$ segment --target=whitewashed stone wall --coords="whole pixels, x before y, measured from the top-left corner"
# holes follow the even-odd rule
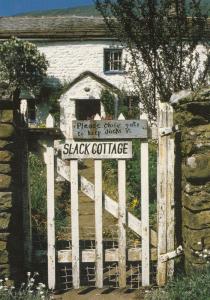
[[[117,43],[110,40],[105,41],[70,41],[44,42],[36,43],[40,51],[45,54],[47,59],[49,62],[48,75],[53,76],[59,79],[63,82],[70,82],[78,76],[85,71],[90,71],[101,77],[105,79],[114,85],[119,88],[131,88],[131,83],[126,73],[120,74],[104,74],[104,49],[119,46]],[[127,56],[126,51],[123,51],[123,57],[125,62]]]

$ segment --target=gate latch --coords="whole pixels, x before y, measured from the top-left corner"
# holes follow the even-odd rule
[[[179,129],[178,125],[174,125],[176,126],[159,128],[159,132],[160,136],[163,136],[161,137],[165,136],[170,135],[170,134],[178,131]]]
[[[183,254],[184,251],[182,246],[180,244],[176,250],[169,252],[165,254],[160,255],[160,261],[163,262],[167,262],[167,261]]]

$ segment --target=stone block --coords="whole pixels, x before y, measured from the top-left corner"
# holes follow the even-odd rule
[[[4,211],[10,209],[12,206],[12,193],[10,192],[0,192],[0,211]]]
[[[0,252],[6,250],[7,246],[7,243],[4,241],[0,241]]]
[[[3,277],[8,277],[10,274],[10,268],[9,264],[0,264],[0,275]]]
[[[15,132],[14,126],[10,124],[0,124],[0,138],[5,139],[6,139],[10,138],[14,136]]]
[[[14,157],[14,153],[10,152],[12,151],[3,150],[5,151],[0,151],[0,162],[8,162],[12,161]]]
[[[7,189],[11,187],[12,181],[12,177],[8,175],[2,174],[0,174],[0,190],[3,189]]]
[[[0,212],[0,232],[4,232],[4,231],[8,230],[9,222],[10,224],[11,215],[10,213],[2,212]]]
[[[0,265],[3,264],[4,264],[8,263],[9,259],[9,254],[7,250],[6,250],[1,251],[0,249]]]
[[[194,213],[191,211],[185,208],[183,208],[182,213],[183,211],[183,215],[184,225],[192,229],[199,230],[207,228],[210,228],[210,210],[203,211]]]
[[[197,193],[192,195],[186,194],[184,194],[183,199],[183,203],[184,207],[185,207],[191,210],[196,211],[200,211],[208,209],[210,209],[210,194],[206,192],[200,188],[200,192]]]
[[[10,164],[4,164],[0,163],[0,174],[10,174],[12,172],[12,168]]]
[[[16,145],[15,144],[13,141],[1,140],[0,141],[0,149],[3,150],[14,150]]]
[[[11,234],[4,232],[2,233],[0,233],[0,241],[4,241],[7,242],[9,238],[9,235]]]
[[[6,123],[10,123],[8,122],[12,123],[13,121],[13,110],[1,110],[0,113],[0,122]]]
[[[184,169],[184,174],[188,181],[193,182],[197,182],[206,181],[210,179],[210,152],[208,152],[204,154],[197,154],[188,158],[187,161],[186,165]]]

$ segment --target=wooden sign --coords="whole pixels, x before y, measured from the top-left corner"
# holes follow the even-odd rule
[[[148,137],[147,128],[147,120],[93,120],[85,121],[73,120],[73,138],[76,139],[119,139],[131,139],[140,138],[144,139]]]
[[[84,142],[66,141],[62,146],[62,159],[118,159],[125,159],[132,158],[132,142],[126,141],[121,141],[115,142],[111,141],[91,142]]]

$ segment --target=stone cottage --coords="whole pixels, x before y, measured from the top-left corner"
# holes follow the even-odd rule
[[[37,45],[39,50],[45,54],[49,62],[48,75],[52,82],[58,82],[65,83],[70,86],[62,98],[61,107],[69,117],[74,116],[80,119],[85,119],[97,113],[104,115],[104,109],[100,99],[101,90],[109,88],[113,91],[124,88],[123,89],[127,90],[131,88],[131,83],[126,72],[127,68],[126,64],[127,56],[126,52],[122,45],[110,35],[106,28],[102,18],[97,17],[57,16],[51,17],[2,17],[0,20],[0,41],[13,36],[31,41]],[[31,105],[29,118],[33,121],[35,118],[34,109],[35,101],[30,101]],[[45,118],[47,113],[42,113],[48,108],[42,106],[38,111]],[[29,96],[21,95],[23,99]]]

